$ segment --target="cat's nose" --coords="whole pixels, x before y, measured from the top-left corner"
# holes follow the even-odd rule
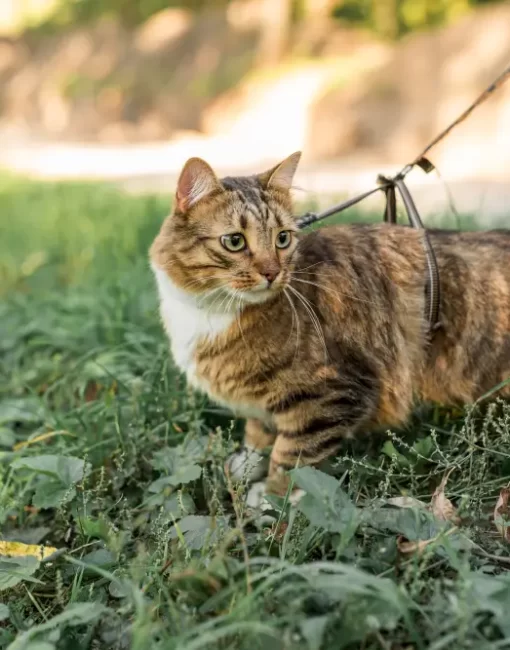
[[[268,270],[264,270],[261,274],[268,282],[270,284],[275,280],[279,272],[279,270],[271,269],[266,269]]]
[[[263,260],[260,260],[255,264],[255,268],[262,277],[266,279],[269,285],[271,285],[278,275],[280,271],[280,265],[274,260],[267,259]]]

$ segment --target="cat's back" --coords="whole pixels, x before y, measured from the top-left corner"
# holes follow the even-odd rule
[[[425,268],[425,256],[423,242],[423,232],[408,227],[383,224],[356,224],[328,226],[301,236],[299,246],[298,270],[311,272],[317,274],[338,274],[345,284],[361,290],[375,290],[388,281],[407,287],[419,285]]]
[[[383,224],[350,224],[329,226],[302,236],[300,243],[300,264],[315,264],[319,266],[354,267],[359,274],[377,274],[378,268],[385,272],[396,272],[398,278],[402,277],[402,272],[410,272],[412,268],[419,271],[425,268],[424,231],[406,226]],[[510,229],[495,229],[487,231],[460,231],[441,229],[428,229],[429,237],[440,266],[453,257],[474,269],[501,265],[501,270],[510,275]]]
[[[510,229],[497,229],[486,231],[455,231],[434,229],[430,231],[431,241],[440,258],[455,258],[469,266],[472,272],[483,269],[495,269],[497,265],[510,279]]]

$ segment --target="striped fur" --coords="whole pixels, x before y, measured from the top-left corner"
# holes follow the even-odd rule
[[[192,363],[194,384],[203,387],[213,399],[247,416],[257,412],[258,420],[249,420],[246,431],[247,447],[260,450],[272,445],[268,484],[275,493],[286,489],[285,470],[299,463],[315,464],[339,451],[343,440],[380,427],[401,424],[408,418],[416,399],[456,403],[471,402],[510,375],[510,232],[470,233],[431,232],[440,270],[442,295],[441,318],[443,327],[427,345],[427,324],[424,319],[425,263],[422,233],[408,228],[383,224],[328,227],[308,234],[298,233],[293,219],[289,188],[296,159],[275,170],[254,177],[208,179],[211,191],[183,211],[178,208],[164,223],[151,248],[151,259],[159,280],[162,316],[171,339],[189,326],[178,304],[165,301],[161,283],[167,282],[187,298],[200,313],[200,325],[188,351],[190,362],[178,362],[182,355],[174,348],[174,358],[188,375]],[[235,232],[243,234],[249,247],[233,254],[223,247],[219,238]],[[275,247],[275,237],[283,230],[294,233],[291,247],[281,250]],[[264,278],[268,269],[278,274],[270,288]],[[230,313],[222,329],[216,323]]]

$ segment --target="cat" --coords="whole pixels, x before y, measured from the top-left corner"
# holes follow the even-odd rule
[[[422,231],[390,224],[329,226],[308,233],[299,231],[293,214],[291,187],[300,157],[298,151],[267,172],[253,176],[218,179],[211,167],[198,157],[187,161],[178,180],[173,212],[164,222],[151,247],[150,256],[159,291],[161,317],[170,341],[175,364],[186,374],[188,383],[246,420],[244,447],[226,464],[233,477],[258,481],[267,472],[265,491],[283,495],[290,485],[287,471],[299,464],[315,465],[339,452],[343,441],[378,428],[405,424],[417,400],[456,404],[472,402],[510,376],[510,231],[468,232],[429,230],[437,260],[441,285],[440,329],[430,336],[425,311],[426,262]],[[266,448],[272,448],[268,468],[264,462]],[[503,385],[499,394],[510,395],[510,385]]]

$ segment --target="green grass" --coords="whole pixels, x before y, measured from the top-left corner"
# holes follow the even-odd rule
[[[510,407],[498,403],[483,413],[473,407],[465,413],[434,407],[419,408],[407,429],[353,444],[337,461],[333,478],[311,469],[295,470],[293,479],[308,493],[296,510],[275,499],[279,524],[259,530],[243,508],[242,489],[229,487],[221,467],[239,438],[239,425],[192,392],[173,368],[157,312],[157,302],[146,251],[169,205],[169,198],[129,197],[98,185],[46,185],[0,176],[0,538],[57,547],[60,553],[46,561],[0,557],[0,647],[12,650],[160,649],[297,649],[510,648],[510,552],[491,519],[498,495],[510,478]],[[399,508],[387,500],[406,494],[427,503],[446,472],[453,468],[446,490],[463,518],[458,528],[437,519],[426,508]],[[400,542],[432,539],[421,555],[401,553]]]

